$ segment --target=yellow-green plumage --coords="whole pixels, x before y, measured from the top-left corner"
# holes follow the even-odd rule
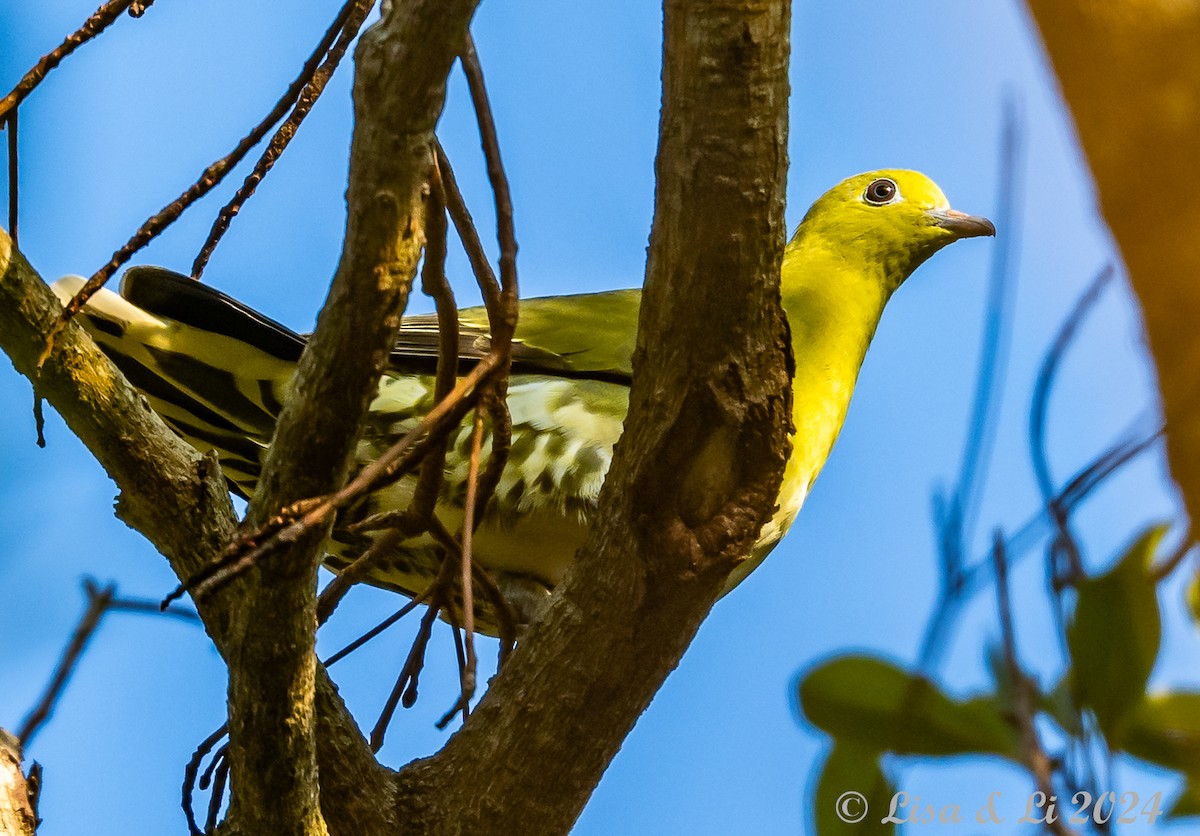
[[[513,424],[513,445],[497,491],[475,537],[475,557],[516,597],[518,609],[530,617],[567,569],[590,524],[627,408],[640,291],[624,291],[524,300],[521,304],[508,402]],[[839,433],[863,358],[890,294],[929,256],[955,239],[995,232],[987,221],[952,211],[937,185],[916,171],[887,170],[850,177],[814,203],[785,250],[780,284],[795,355],[793,447],[774,516],[764,528],[753,553],[729,581],[730,589],[760,562],[790,526]],[[122,283],[122,297],[105,290],[90,301],[81,321],[169,424],[201,450],[215,449],[235,491],[250,494],[304,339],[217,292],[157,268],[133,268]],[[369,462],[418,422],[432,404],[437,337],[435,317],[406,317],[392,363],[371,406],[357,456]],[[436,573],[440,553],[426,536],[402,542],[371,581],[413,596],[425,590]],[[374,512],[406,508],[415,485],[411,476],[374,494],[339,520],[330,549],[329,565],[338,569],[369,545],[368,536],[349,534],[345,526]],[[438,516],[453,530],[461,523],[471,428],[465,424],[451,437]],[[477,358],[488,350],[487,318],[481,308],[460,311],[462,357]],[[69,298],[82,280],[69,276],[55,285],[61,297]],[[483,606],[477,624],[487,632],[496,631],[494,614]]]

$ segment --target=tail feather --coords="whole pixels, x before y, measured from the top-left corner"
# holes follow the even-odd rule
[[[201,451],[215,450],[235,492],[251,494],[260,471],[260,455],[269,443],[305,341],[303,337],[213,289],[175,273],[157,268],[133,268],[125,274],[121,295],[102,289],[89,300],[79,318],[101,347],[171,427]],[[82,277],[68,275],[52,286],[64,303],[84,284]]]

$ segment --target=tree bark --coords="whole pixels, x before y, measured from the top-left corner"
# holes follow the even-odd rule
[[[0,729],[0,836],[34,836],[37,829],[36,790],[22,771],[22,759],[19,741],[5,730]]]
[[[300,361],[292,395],[282,411],[247,518],[248,528],[257,528],[292,502],[331,493],[346,481],[362,421],[392,347],[424,242],[424,195],[431,166],[434,129],[443,107],[447,74],[463,47],[477,0],[429,1],[388,5],[382,20],[363,35],[356,52],[355,127],[351,149],[347,228],[341,260],[314,333]],[[237,653],[229,657],[231,829],[249,833],[324,833],[319,785],[315,685],[316,581],[328,525],[260,563],[242,580],[234,630]]]
[[[1029,4],[1061,84],[1097,186],[1100,209],[1122,253],[1134,291],[1140,301],[1148,344],[1155,360],[1166,421],[1168,461],[1192,520],[1200,520],[1200,326],[1200,246],[1200,200],[1190,189],[1200,176],[1200,6],[1175,0],[1030,0]]]
[[[456,834],[565,833],[574,822],[621,743],[694,636],[732,568],[744,557],[773,508],[789,446],[788,340],[778,292],[784,239],[789,39],[789,7],[783,0],[727,3],[674,1],[666,3],[664,83],[655,210],[628,421],[603,490],[597,523],[567,580],[473,714],[440,754],[401,771],[397,817],[418,832]]]

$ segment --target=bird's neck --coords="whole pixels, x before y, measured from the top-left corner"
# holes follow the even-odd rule
[[[785,474],[780,511],[786,513],[790,498],[798,508],[840,433],[860,368],[889,294],[886,283],[868,272],[870,268],[845,262],[836,251],[808,245],[802,260],[797,258],[791,270],[785,257],[781,297],[789,322],[795,365],[793,392],[794,449]]]

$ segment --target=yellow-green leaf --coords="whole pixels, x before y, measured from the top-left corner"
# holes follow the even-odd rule
[[[850,744],[836,743],[829,753],[821,769],[814,802],[814,813],[817,836],[889,836],[895,832],[895,825],[881,823],[888,810],[893,789],[880,768],[879,754]]]
[[[926,678],[907,672],[889,661],[869,656],[845,656],[819,664],[804,676],[799,686],[800,703],[806,719],[842,743],[851,743],[870,751],[933,756],[975,753],[990,753],[1017,759],[1017,737],[1011,724],[1005,720],[991,696],[962,701],[953,699]]]
[[[1177,819],[1187,817],[1200,816],[1200,781],[1189,779],[1180,795],[1173,800],[1166,814],[1168,819]]]
[[[1121,748],[1121,738],[1128,717],[1141,700],[1159,648],[1161,629],[1156,583],[1148,568],[1167,526],[1159,525],[1147,529],[1108,573],[1086,579],[1080,583],[1074,617],[1068,631],[1068,642],[1072,664],[1072,686],[1077,703],[1092,709],[1103,732],[1115,748]]]
[[[1200,692],[1188,692],[1164,692],[1147,696],[1131,714],[1122,747],[1124,751],[1140,759],[1188,774],[1200,780]]]

